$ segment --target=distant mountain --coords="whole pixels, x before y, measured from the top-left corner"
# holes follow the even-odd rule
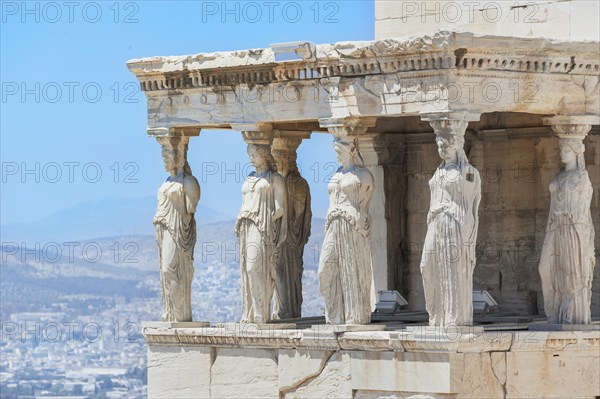
[[[41,219],[33,222],[8,225],[0,225],[1,239],[3,243],[10,242],[25,243],[32,246],[36,242],[56,242],[122,235],[150,235],[154,234],[152,219],[156,209],[156,198],[152,196],[140,198],[118,198],[98,199],[80,204],[63,210]],[[196,217],[198,224],[205,224],[234,219],[236,214],[230,214],[200,205]]]

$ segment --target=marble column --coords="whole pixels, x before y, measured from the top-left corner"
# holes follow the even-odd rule
[[[154,220],[160,265],[160,276],[162,289],[163,307],[162,322],[192,322],[191,287],[194,273],[193,260],[193,254],[196,241],[196,224],[194,215],[200,198],[200,187],[187,161],[187,153],[189,137],[172,132],[169,136],[156,137],[162,148],[162,155],[166,171],[170,174],[158,190],[158,203]]]
[[[304,248],[310,236],[312,215],[310,189],[307,181],[301,176],[296,162],[297,156],[297,149],[301,143],[303,138],[310,138],[310,132],[287,132],[277,131],[279,137],[273,138],[272,153],[279,173],[285,181],[287,204],[287,229],[286,238],[277,257],[277,263],[273,317],[277,319],[301,318],[303,259]]]
[[[356,119],[327,121],[326,126],[335,139],[333,144],[337,159],[341,166],[332,177],[328,185],[329,203],[326,219],[326,231],[319,262],[319,287],[325,301],[327,324],[369,324],[376,299],[373,275],[373,264],[372,237],[374,222],[371,213],[371,203],[376,182],[374,176],[366,167],[359,143],[359,136],[365,133],[368,126],[363,121]],[[385,257],[386,251],[379,251],[377,255]]]
[[[405,189],[404,154],[404,140],[402,135],[391,133],[387,134],[371,133],[366,132],[357,136],[357,141],[363,161],[363,166],[370,171],[374,179],[374,187],[369,209],[372,221],[371,232],[371,243],[373,274],[375,291],[394,289],[403,292],[406,286],[403,280],[404,266],[401,247],[404,234],[403,226],[404,220],[403,213]]]
[[[543,119],[544,124],[552,126],[552,130],[559,138],[560,159],[565,166],[552,181],[549,187],[551,200],[545,238],[540,259],[539,269],[542,285],[545,313],[550,324],[591,324],[591,293],[595,262],[594,238],[595,234],[590,208],[593,194],[593,188],[585,166],[584,152],[585,148],[583,141],[593,125],[600,123],[600,118],[596,116],[556,116]]]
[[[244,131],[243,136],[248,145],[247,151],[251,162],[256,170],[248,175],[242,187],[242,205],[236,221],[235,231],[240,240],[240,261],[242,293],[242,322],[262,324],[268,322],[275,316],[271,314],[271,307],[276,281],[277,257],[281,253],[282,243],[286,241],[287,226],[285,181],[281,175],[277,173],[274,159],[271,153],[272,132]]]
[[[370,241],[374,287],[376,292],[380,290],[395,289],[397,277],[398,262],[401,262],[401,256],[395,233],[400,231],[400,207],[390,203],[389,198],[390,191],[397,195],[399,187],[395,186],[392,190],[386,190],[391,184],[386,184],[389,180],[386,175],[386,165],[398,165],[401,169],[401,161],[396,161],[402,157],[402,143],[401,136],[391,134],[383,139],[384,135],[367,133],[368,127],[374,127],[376,123],[376,118],[341,118],[339,119],[325,119],[320,121],[321,127],[325,127],[335,137],[346,137],[350,140],[356,140],[360,149],[361,163],[372,175],[374,183],[369,208],[371,222]],[[388,173],[388,175],[395,176],[400,174],[400,170],[395,173]]]
[[[424,242],[420,268],[423,279],[426,307],[429,317],[429,324],[433,326],[456,327],[472,325],[472,305],[473,273],[476,262],[475,254],[478,225],[478,210],[481,197],[481,182],[478,170],[470,164],[464,151],[464,137],[468,122],[479,120],[479,114],[463,112],[441,112],[421,115],[421,119],[430,123],[434,130],[439,154],[443,160],[429,183],[431,193],[430,206],[427,218],[427,234]]]

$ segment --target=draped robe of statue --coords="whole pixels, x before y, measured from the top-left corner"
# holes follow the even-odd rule
[[[301,317],[302,292],[303,255],[305,245],[309,240],[312,214],[310,205],[311,201],[310,190],[308,184],[298,171],[290,171],[285,180],[287,203],[287,229],[286,240],[282,244],[277,258],[278,262],[276,277],[275,313],[274,318],[281,319]]]
[[[481,183],[478,171],[466,161],[448,164],[443,162],[429,182],[431,194],[430,207],[427,218],[427,230],[420,267],[422,275],[426,304],[430,325],[435,326],[459,326],[472,324],[472,277],[476,261],[475,250],[478,226],[478,209],[481,196]]]
[[[373,188],[373,178],[367,169],[355,166],[352,170],[344,172],[341,167],[332,178],[328,186],[329,198],[329,208],[327,214],[325,227],[326,231],[320,258],[318,275],[320,290],[325,300],[327,324],[370,324],[375,297],[369,237],[370,233],[370,217],[368,208]]]
[[[551,203],[545,239],[540,260],[540,272],[542,283],[545,310],[549,323],[572,324],[589,324],[591,320],[591,289],[595,263],[594,242],[594,230],[590,208],[593,190],[587,171],[576,169],[559,173],[550,184]]]
[[[256,172],[252,172],[246,179],[242,187],[242,205],[237,219],[235,231],[240,240],[240,256],[242,299],[242,322],[255,323],[266,323],[271,319],[270,308],[275,286],[275,276],[277,261],[276,257],[278,248],[285,239],[286,227],[286,215],[274,221],[273,216],[276,210],[274,183],[276,179],[283,179],[277,172],[268,171],[259,176]],[[282,187],[285,182],[281,181]]]
[[[196,241],[196,224],[193,212],[188,212],[189,205],[184,186],[184,179],[188,179],[189,184],[199,185],[193,176],[183,173],[175,177],[168,178],[161,186],[158,191],[158,206],[153,222],[155,227],[157,242],[159,250],[160,270],[164,311],[161,320],[172,322],[181,322],[192,321],[191,296],[191,285],[194,272],[193,263],[193,253]]]

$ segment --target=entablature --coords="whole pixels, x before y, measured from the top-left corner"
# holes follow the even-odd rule
[[[148,129],[153,130],[180,126],[206,128],[230,128],[233,124],[256,123],[279,123],[318,126],[318,120],[330,118],[359,117],[391,117],[469,109],[482,113],[497,112],[518,112],[545,115],[567,114],[600,115],[599,55],[597,42],[560,42],[543,39],[475,35],[450,31],[439,31],[434,36],[317,45],[310,58],[276,62],[274,51],[270,48],[174,57],[156,57],[130,61],[127,66],[137,77],[148,99]]]

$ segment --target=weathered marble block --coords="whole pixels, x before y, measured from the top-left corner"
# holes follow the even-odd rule
[[[561,398],[572,397],[593,398],[600,395],[600,331],[545,332],[529,331],[485,331],[474,329],[466,334],[440,335],[415,334],[406,330],[390,331],[364,331],[322,335],[315,330],[232,331],[223,328],[177,329],[170,330],[146,328],[144,334],[149,343],[149,376],[148,397],[153,398],[300,398],[307,399],[340,398],[388,399],[393,398]]]

